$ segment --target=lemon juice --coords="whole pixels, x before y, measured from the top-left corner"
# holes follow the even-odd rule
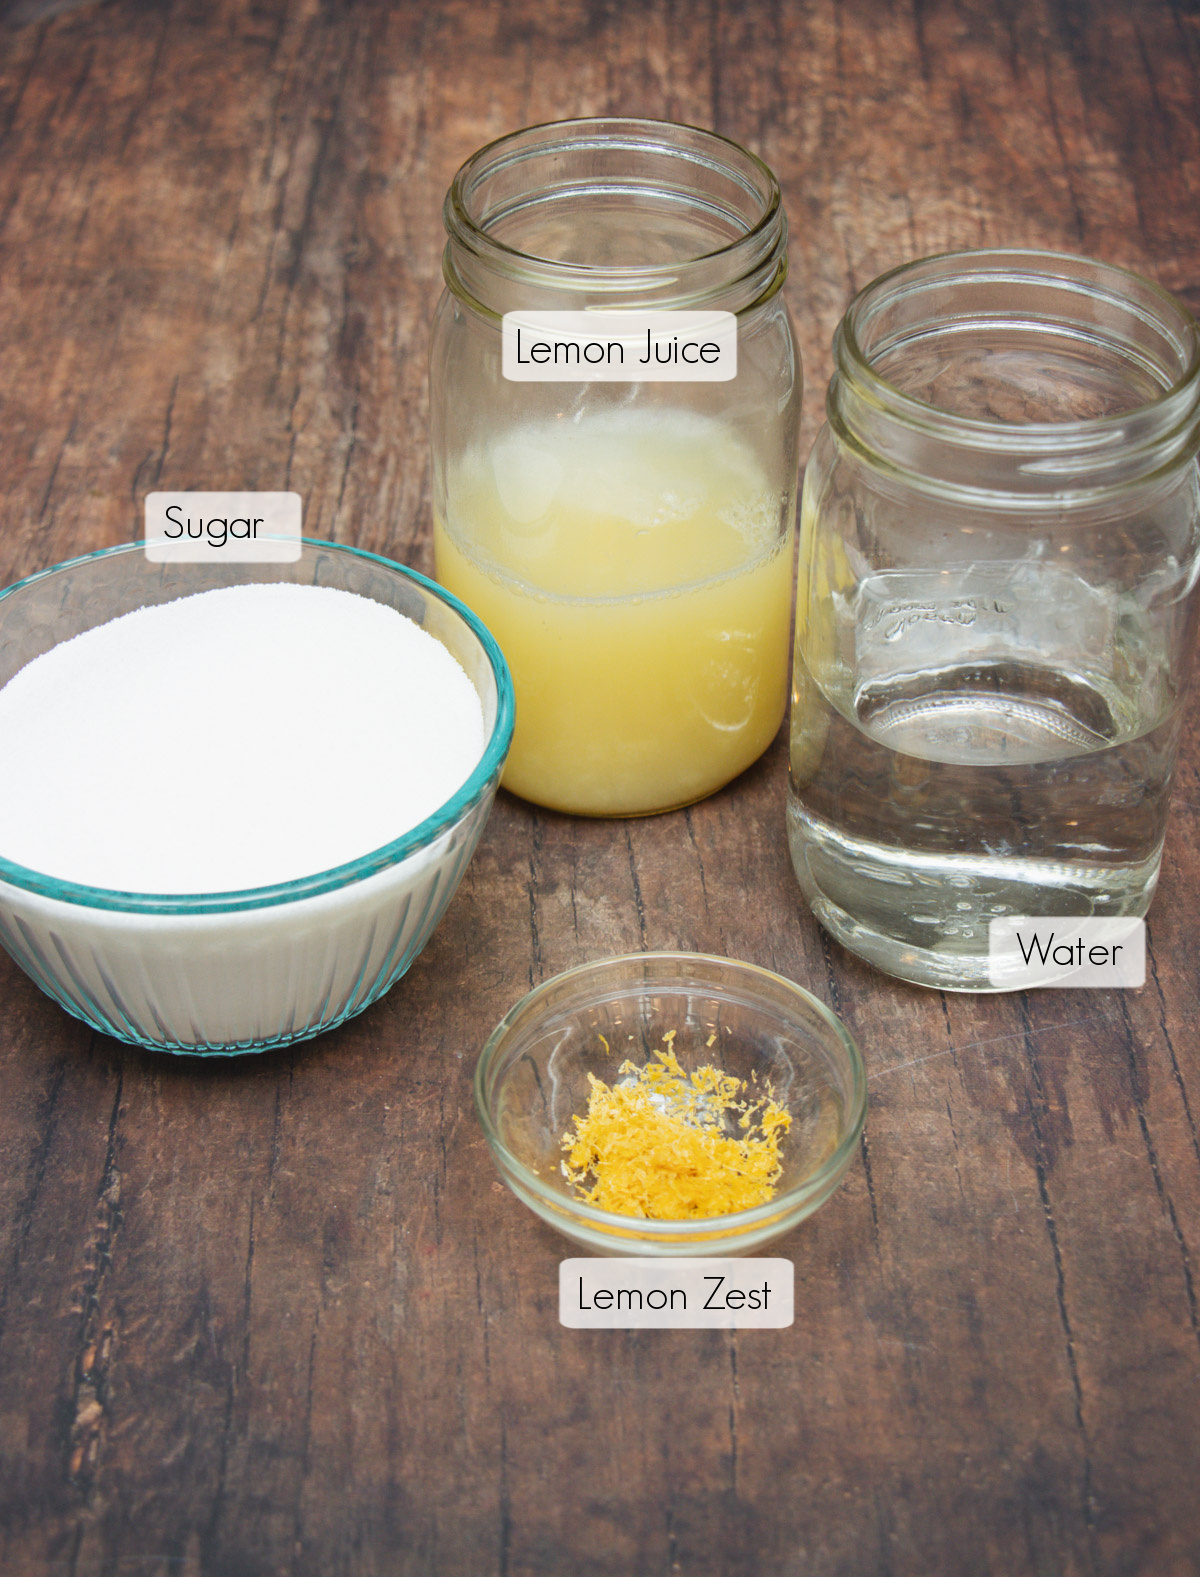
[[[753,452],[726,424],[688,411],[635,412],[629,408],[522,425],[490,445],[465,452],[447,470],[446,502],[434,522],[437,579],[476,612],[498,640],[513,673],[517,725],[503,784],[520,796],[561,811],[597,815],[639,814],[686,804],[711,793],[752,763],[775,737],[786,701],[794,494],[770,482]]]

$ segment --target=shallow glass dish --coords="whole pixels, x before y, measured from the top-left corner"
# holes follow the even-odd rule
[[[437,638],[463,666],[481,698],[487,740],[481,760],[458,792],[416,828],[350,862],[289,882],[237,891],[160,895],[86,887],[30,870],[0,856],[0,942],[44,992],[95,1029],[129,1043],[171,1052],[226,1053],[261,1050],[312,1037],[363,1010],[402,976],[425,945],[459,883],[489,813],[513,731],[513,695],[506,662],[488,631],[468,609],[425,577],[390,560],[347,546],[308,540],[293,564],[150,564],[138,542],[65,562],[0,591],[0,687],[31,660],[63,641],[138,608],[219,587],[283,581],[344,589],[396,608]],[[311,739],[297,742],[297,786],[302,787],[305,752],[332,748],[335,740]],[[353,817],[353,802],[312,813]]]
[[[812,1214],[834,1191],[854,1156],[866,1115],[866,1076],[860,1053],[844,1026],[824,1005],[794,982],[748,963],[708,955],[662,952],[613,957],[579,967],[548,980],[524,997],[500,1022],[482,1050],[475,1075],[475,1098],[484,1133],[505,1183],[544,1221],[578,1244],[601,1254],[671,1256],[744,1254],[760,1248]],[[666,1221],[621,1216],[586,1204],[562,1174],[562,1137],[587,1107],[590,1073],[612,1086],[626,1058],[643,1066],[672,1030],[674,1050],[685,1071],[708,1063],[761,1089],[767,1080],[794,1120],[780,1150],[783,1169],[774,1199],[753,1209],[712,1218]]]

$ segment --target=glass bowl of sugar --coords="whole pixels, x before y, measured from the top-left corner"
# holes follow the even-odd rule
[[[266,1049],[311,1037],[363,1010],[400,979],[426,943],[456,889],[488,816],[513,733],[513,690],[504,657],[481,621],[453,597],[408,567],[348,546],[307,540],[291,564],[151,564],[138,542],[60,564],[0,592],[0,943],[43,990],[73,1015],[119,1040],[174,1053],[231,1053]]]

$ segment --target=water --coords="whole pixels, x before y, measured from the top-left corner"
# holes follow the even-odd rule
[[[804,660],[797,661],[788,816],[789,843],[800,883],[819,921],[848,947],[889,972],[921,983],[955,989],[987,989],[988,921],[1002,915],[1144,915],[1158,874],[1176,736],[1176,712],[1161,664],[1154,662],[1149,623],[1065,575],[1047,591],[1074,634],[1075,663],[1047,630],[1031,662],[1007,656],[999,632],[989,639],[986,614],[1011,616],[1013,610],[977,585],[956,598],[896,597],[898,571],[867,584],[835,613],[820,683]]]

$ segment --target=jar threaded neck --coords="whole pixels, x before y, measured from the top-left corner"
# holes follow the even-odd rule
[[[1175,471],[1192,460],[1200,446],[1200,328],[1186,306],[1160,287],[1115,265],[1040,250],[997,250],[939,255],[906,264],[868,285],[851,303],[834,338],[835,371],[828,397],[829,418],[839,436],[873,466],[902,473],[907,481],[944,495],[1005,504],[1052,496],[1059,507],[1071,507]]]
[[[448,242],[442,267],[448,287],[459,299],[492,316],[522,308],[628,308],[717,307],[742,312],[775,295],[786,275],[786,222],[778,182],[763,161],[732,141],[698,128],[648,120],[598,118],[539,125],[507,135],[477,152],[457,172],[444,203]]]

